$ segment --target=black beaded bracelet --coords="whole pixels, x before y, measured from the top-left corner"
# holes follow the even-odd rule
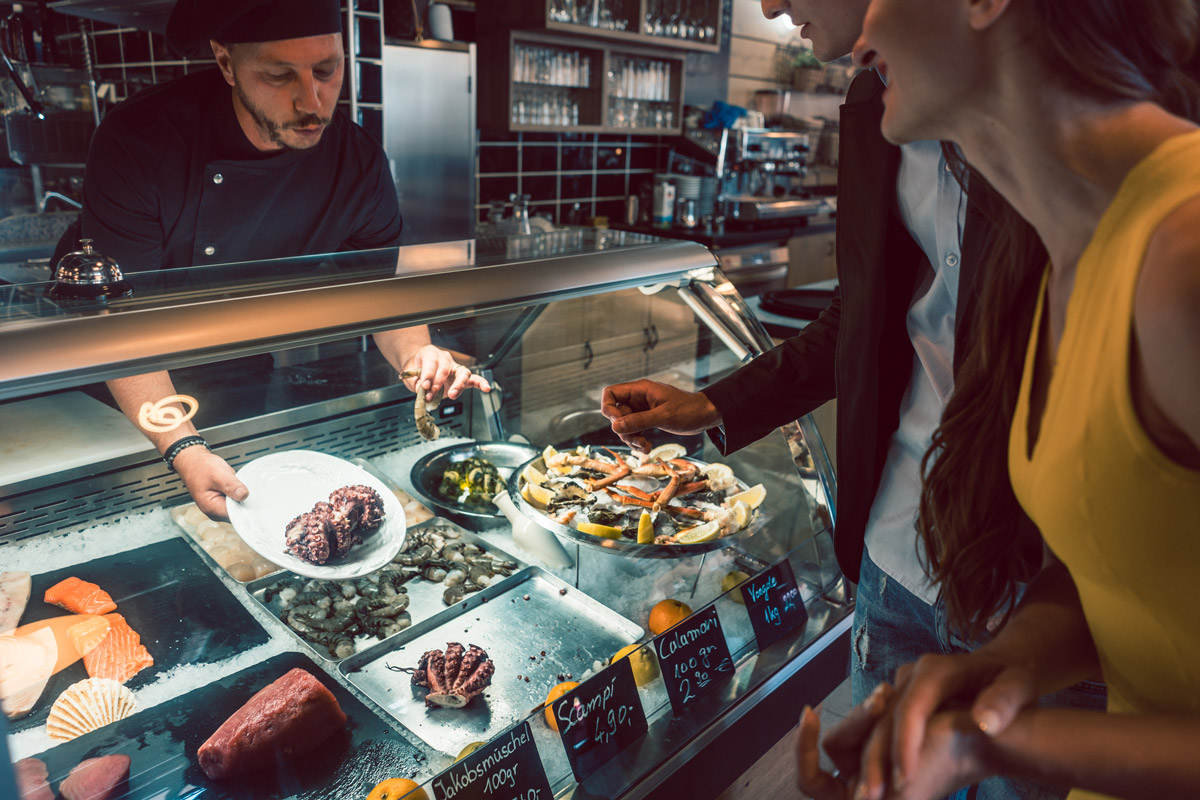
[[[203,446],[207,449],[211,450],[206,440],[202,437],[198,435],[194,435],[181,438],[170,445],[163,455],[163,459],[166,465],[171,472],[175,472],[173,464],[180,452],[187,448],[195,445],[199,445]]]

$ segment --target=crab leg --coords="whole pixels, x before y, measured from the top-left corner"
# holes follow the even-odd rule
[[[651,502],[654,500],[654,495],[645,492],[629,485],[617,487],[622,490],[639,499]]]
[[[687,495],[707,488],[707,479],[684,484],[680,486],[675,495],[676,498],[685,496]]]
[[[652,509],[655,504],[651,501],[645,500],[632,496],[619,494],[611,489],[605,489],[611,496],[623,504],[640,506],[645,508]],[[669,513],[679,514],[690,517],[703,519],[706,512],[696,509],[680,506],[667,506],[666,509]]]
[[[615,472],[611,472],[607,477],[596,481],[589,481],[589,488],[593,491],[606,487],[626,477],[631,474],[631,470],[627,462],[613,454],[617,461],[617,468]]]
[[[653,511],[657,512],[667,505],[674,495],[680,484],[680,472],[676,470],[668,464],[663,463],[671,477],[666,487],[659,491],[652,507]]]

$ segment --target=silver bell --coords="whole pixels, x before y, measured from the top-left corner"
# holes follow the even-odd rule
[[[45,293],[52,299],[104,299],[130,296],[133,292],[133,286],[126,281],[120,268],[114,260],[101,254],[92,247],[92,239],[80,239],[81,249],[64,255],[59,261],[55,269],[54,283]]]

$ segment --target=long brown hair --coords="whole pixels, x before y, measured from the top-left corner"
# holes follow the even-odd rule
[[[1012,613],[1019,583],[1037,568],[1041,540],[1016,500],[1007,471],[1008,437],[1016,404],[1037,295],[1047,255],[1033,228],[976,172],[969,173],[969,192],[991,228],[982,262],[969,266],[980,271],[976,321],[955,347],[966,347],[952,395],[922,463],[923,483],[918,520],[929,575],[939,583],[952,627],[973,639],[983,634],[991,617]],[[1195,0],[1019,0],[1029,39],[1068,88],[1095,96],[1153,101],[1180,115],[1195,119],[1200,113],[1200,88],[1195,80],[1196,41],[1200,23]]]

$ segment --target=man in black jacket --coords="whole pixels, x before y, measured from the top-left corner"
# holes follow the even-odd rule
[[[627,444],[643,450],[649,443],[640,432],[653,428],[683,435],[706,431],[724,455],[737,450],[837,397],[838,490],[834,539],[839,566],[858,586],[851,667],[853,702],[861,702],[879,682],[893,680],[895,669],[927,652],[951,652],[965,647],[946,628],[936,595],[921,566],[915,520],[920,491],[920,463],[950,392],[963,349],[954,347],[969,331],[977,266],[992,234],[980,191],[969,203],[936,141],[893,147],[879,133],[885,86],[879,74],[869,70],[855,77],[841,110],[836,247],[839,285],[829,308],[797,335],[699,393],[645,380],[606,387],[601,405],[614,430]],[[768,19],[788,13],[823,61],[851,52],[870,0],[761,0]],[[979,798],[1060,796],[1036,787],[990,781],[980,786]]]

